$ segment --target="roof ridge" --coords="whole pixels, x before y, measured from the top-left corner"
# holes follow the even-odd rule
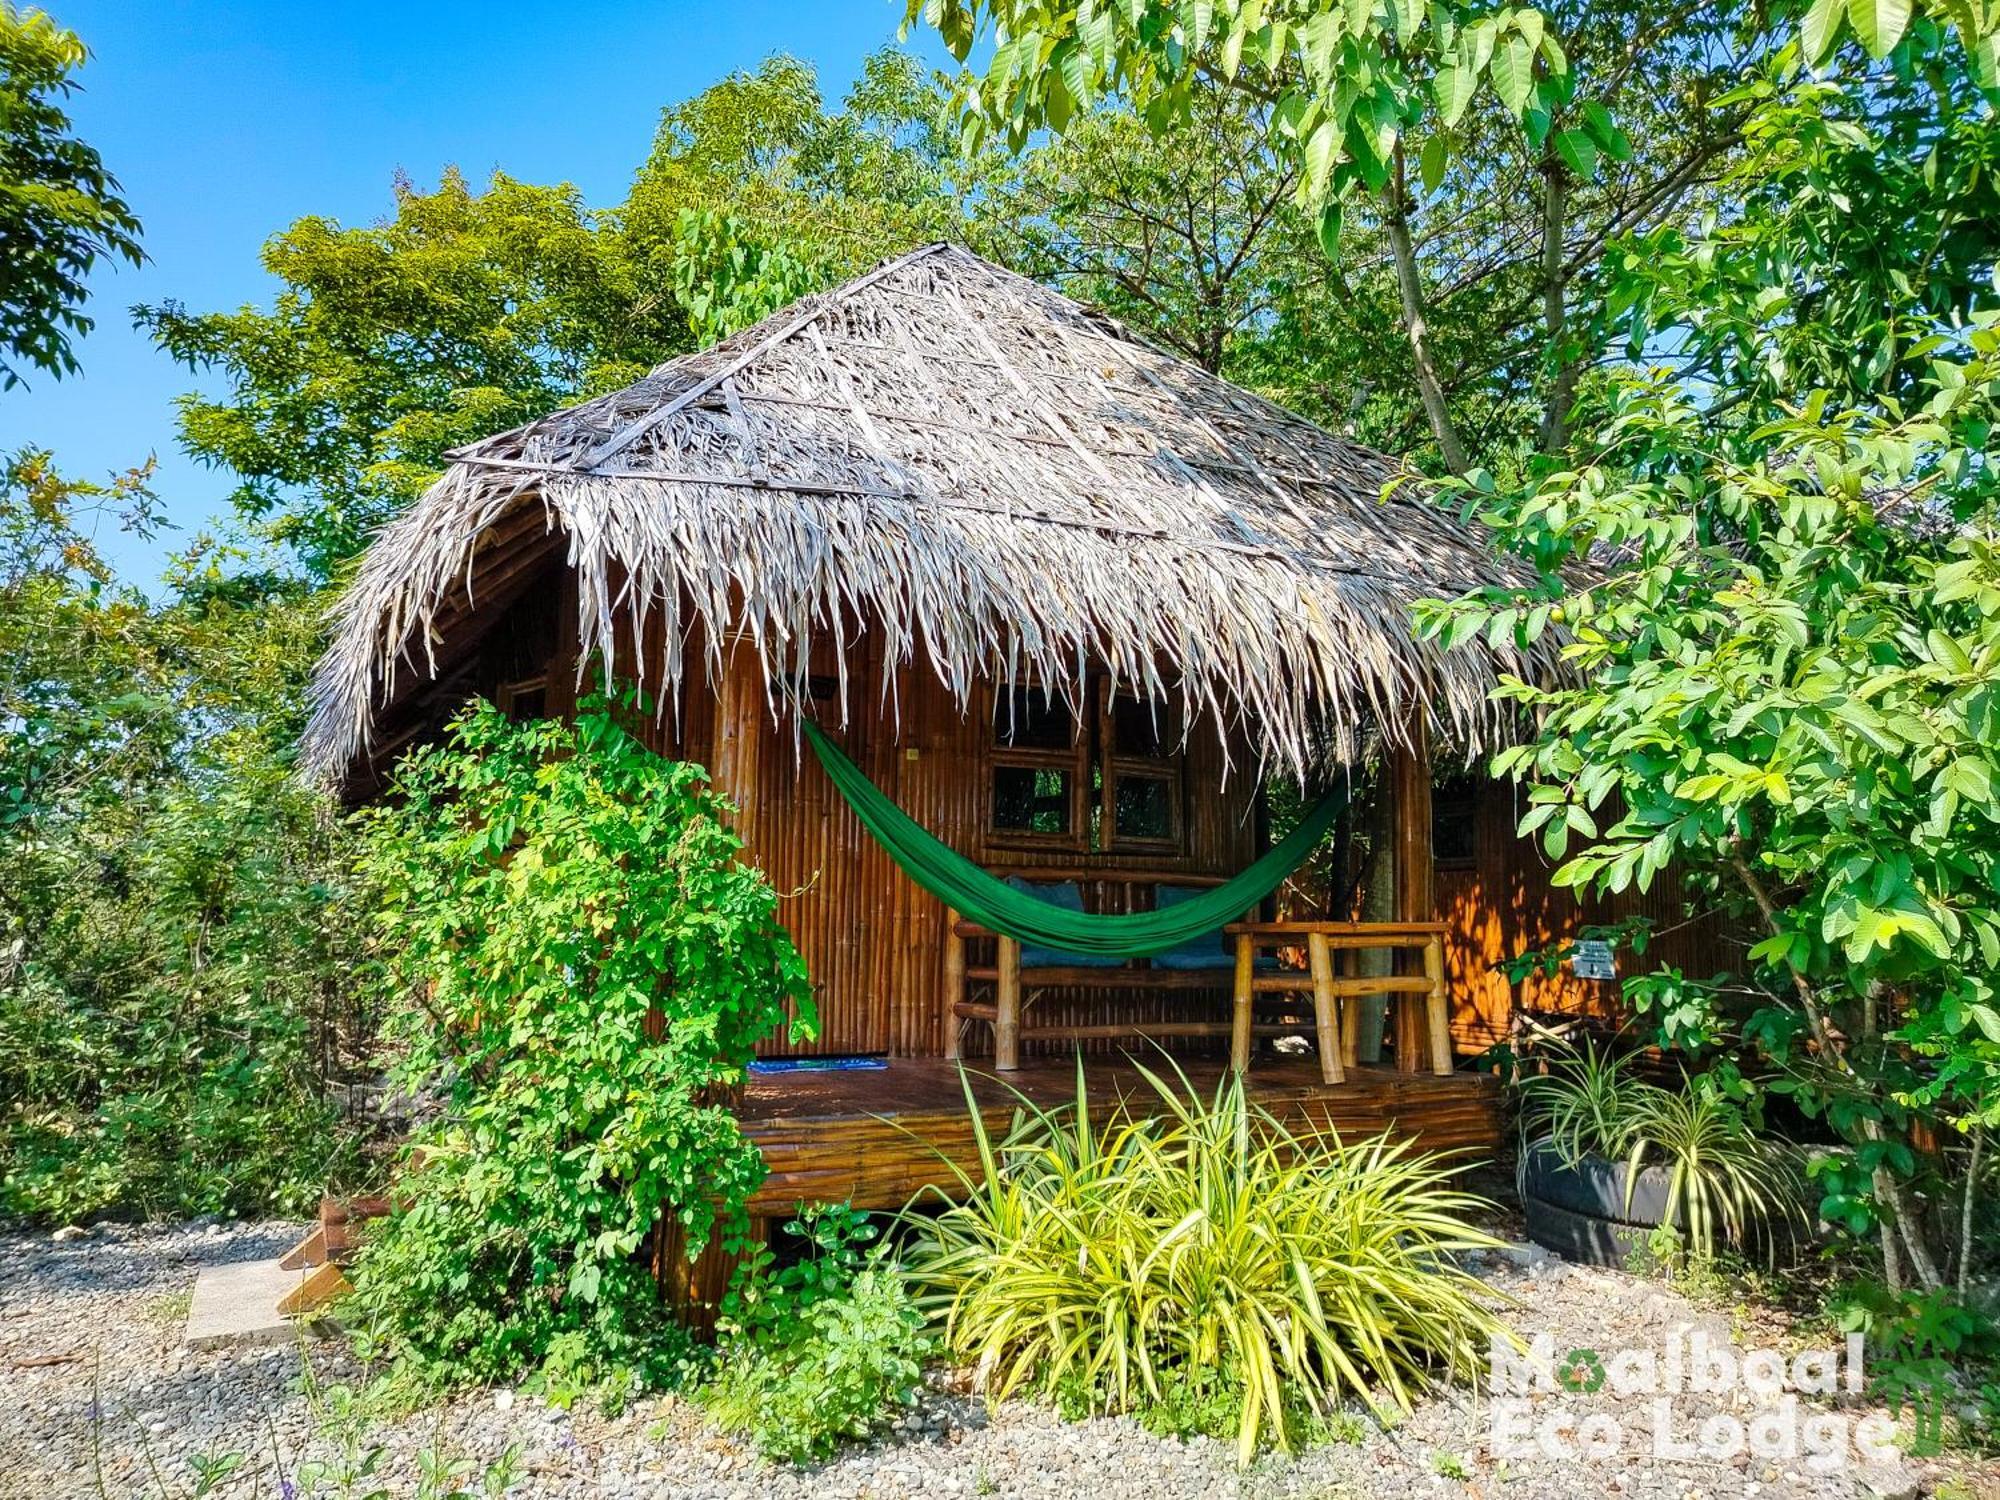
[[[927,256],[953,248],[945,241],[933,241],[878,264],[874,269],[811,300],[813,307],[741,350],[666,403],[632,420],[583,456],[580,472],[591,472],[639,438],[727,380],[774,347],[792,339],[817,322],[825,314],[888,275]]]

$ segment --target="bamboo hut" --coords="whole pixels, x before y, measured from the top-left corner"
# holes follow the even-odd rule
[[[1507,728],[1490,695],[1500,675],[1551,671],[1553,660],[1503,644],[1445,654],[1411,636],[1410,605],[1508,577],[1476,531],[1430,504],[1394,462],[1167,354],[1100,314],[949,244],[920,248],[619,390],[455,451],[449,471],[371,546],[340,606],[334,640],[318,672],[304,754],[312,772],[358,799],[376,791],[394,758],[474,693],[521,714],[566,714],[589,662],[642,682],[655,696],[655,748],[705,764],[735,806],[750,853],[771,876],[814,980],[822,1030],[807,1052],[887,1061],[873,1071],[770,1073],[751,1084],[743,1115],[772,1163],[768,1211],[812,1195],[888,1205],[936,1173],[925,1145],[966,1146],[954,1057],[1001,1065],[1022,1089],[1065,1088],[1079,1043],[1110,1069],[1135,1035],[1180,1047],[1196,1070],[1236,1061],[1267,1032],[1300,1031],[1310,1053],[1260,1056],[1249,1075],[1270,1104],[1350,1127],[1397,1121],[1444,1146],[1488,1144],[1497,1129],[1490,1080],[1453,1070],[1434,1026],[1449,998],[1436,958],[1429,767],[1433,745],[1475,753]],[[1215,962],[1072,964],[978,928],[906,876],[832,788],[798,733],[809,718],[901,809],[970,861],[1096,913],[1148,910],[1224,882],[1266,844],[1261,788],[1273,777],[1309,782],[1367,752],[1386,756],[1394,798],[1393,912],[1373,928],[1255,936]],[[1368,1065],[1356,1016],[1389,997],[1394,1045],[1380,1066]],[[1270,949],[1309,947],[1310,971],[1269,967]]]

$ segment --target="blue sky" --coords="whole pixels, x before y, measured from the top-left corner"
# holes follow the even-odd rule
[[[221,510],[229,479],[187,460],[175,442],[173,398],[197,383],[130,327],[129,306],[174,299],[203,311],[268,300],[274,285],[258,264],[262,241],[303,213],[365,223],[387,214],[396,170],[428,183],[449,163],[482,180],[496,166],[529,181],[573,181],[594,206],[618,202],[650,142],[660,108],[778,50],[815,62],[828,97],[842,93],[868,52],[893,39],[903,8],[899,0],[703,0],[581,0],[560,6],[343,0],[333,4],[252,3],[248,0],[43,0],[94,51],[69,108],[83,136],[100,150],[143,222],[148,265],[98,272],[89,309],[98,326],[79,348],[84,373],[60,382],[43,377],[0,396],[0,449],[30,442],[52,448],[65,472],[96,478],[158,454],[158,488],[180,530],[148,545],[126,537],[100,539],[125,577],[151,585],[168,550]]]

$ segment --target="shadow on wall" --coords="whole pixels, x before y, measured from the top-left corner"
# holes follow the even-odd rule
[[[1436,895],[1439,917],[1449,925],[1446,950],[1454,1042],[1460,1053],[1476,1053],[1507,1038],[1516,1002],[1532,1012],[1614,1019],[1622,996],[1618,980],[1579,980],[1566,966],[1553,977],[1533,973],[1514,992],[1499,964],[1575,934],[1580,928],[1639,915],[1651,918],[1661,936],[1640,956],[1622,948],[1616,956],[1621,978],[1668,965],[1702,976],[1737,967],[1739,950],[1727,940],[1723,921],[1713,913],[1688,922],[1673,879],[1661,879],[1650,892],[1583,898],[1549,883],[1555,867],[1535,840],[1517,837],[1514,785],[1481,778],[1440,788],[1434,804],[1438,821]]]

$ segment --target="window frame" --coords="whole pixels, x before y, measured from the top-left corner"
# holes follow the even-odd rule
[[[1187,839],[1185,792],[1185,743],[1181,730],[1179,706],[1168,701],[1153,703],[1134,692],[1122,692],[1110,675],[1106,673],[1097,698],[1100,743],[1102,841],[1100,852],[1115,853],[1131,851],[1178,854],[1185,851]],[[1122,835],[1117,828],[1116,793],[1119,778],[1126,777],[1166,782],[1170,831],[1166,836]],[[1160,716],[1158,742],[1165,752],[1159,756],[1133,754],[1117,743],[1117,700],[1122,697],[1154,709]]]
[[[999,846],[1089,853],[1087,782],[1089,774],[1091,738],[1087,715],[1072,713],[1072,741],[1068,748],[1009,745],[1003,742],[1001,716],[1011,690],[1041,691],[1061,702],[1060,695],[1049,695],[1040,682],[1024,677],[995,688],[990,697],[987,727],[987,762],[984,773],[985,822],[986,838]],[[1066,771],[1069,778],[1068,830],[1058,833],[999,827],[996,820],[995,772],[1002,768]]]
[[[1149,701],[1130,689],[1121,691],[1109,671],[1092,671],[1082,701],[1083,712],[1073,715],[1072,743],[1066,749],[1003,744],[1001,717],[1013,689],[1046,691],[1040,681],[1025,674],[1011,683],[994,684],[988,695],[984,769],[984,837],[993,848],[1070,852],[1084,856],[1134,854],[1181,858],[1187,853],[1189,826],[1186,803],[1186,752],[1180,706],[1165,700],[1152,705],[1161,716],[1160,756],[1130,754],[1117,745],[1115,704],[1122,697],[1145,705]],[[995,773],[1002,768],[1061,771],[1070,777],[1069,829],[1061,834],[1002,828],[996,824]],[[1162,837],[1118,834],[1115,797],[1121,777],[1165,782],[1170,833]]]
[[[543,673],[497,684],[492,695],[493,704],[509,719],[529,722],[549,717],[549,674]],[[532,698],[536,695],[541,696],[541,712],[525,716],[520,712],[522,700]]]

